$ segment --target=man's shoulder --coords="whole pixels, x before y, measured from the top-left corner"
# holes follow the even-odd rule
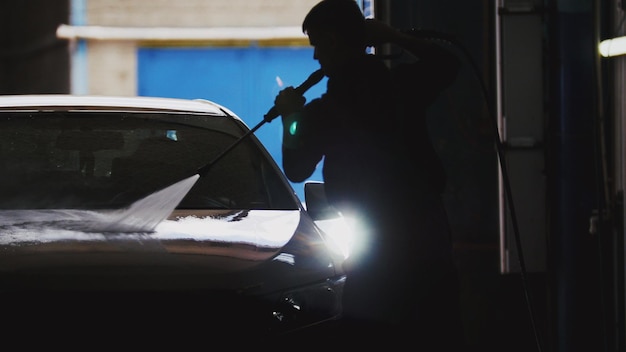
[[[358,68],[363,76],[368,77],[370,81],[379,82],[377,83],[385,85],[391,83],[392,72],[386,63],[380,58],[372,54],[368,54],[360,61],[361,63]]]
[[[390,71],[388,66],[384,60],[377,56],[373,54],[368,54],[364,56],[362,60],[363,64],[371,67],[382,72],[388,72]]]
[[[329,88],[345,87],[347,89],[355,89],[358,91],[365,89],[370,89],[373,87],[388,87],[391,82],[391,77],[389,69],[383,61],[378,58],[372,57],[372,55],[366,55],[348,62],[329,79]]]

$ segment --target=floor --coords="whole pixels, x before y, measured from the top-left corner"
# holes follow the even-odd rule
[[[466,341],[468,346],[468,351],[475,352],[499,351],[514,352],[547,352],[549,342],[547,338],[548,331],[546,282],[544,273],[527,273],[524,280],[521,273],[501,274],[499,270],[499,258],[496,246],[474,246],[470,248],[458,246],[456,254],[460,274],[461,292],[461,301]]]

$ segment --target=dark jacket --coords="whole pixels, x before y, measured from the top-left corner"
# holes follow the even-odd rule
[[[455,78],[459,65],[455,60],[432,62],[419,61],[411,64],[402,64],[391,71],[383,61],[371,54],[347,65],[335,75],[328,79],[326,93],[305,105],[299,126],[299,146],[294,149],[283,148],[283,168],[288,178],[294,182],[304,182],[323,159],[323,175],[328,197],[332,204],[362,202],[374,190],[385,192],[390,189],[407,188],[410,183],[417,183],[441,193],[445,186],[445,171],[431,143],[425,118],[428,107]]]

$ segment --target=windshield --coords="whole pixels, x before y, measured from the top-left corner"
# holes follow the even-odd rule
[[[198,169],[208,164],[248,131],[239,121],[230,118],[200,114],[77,111],[73,112],[0,112],[0,209],[104,209],[125,207],[137,200],[196,174]],[[277,166],[255,137],[251,134],[203,173],[180,203],[177,209],[298,209],[297,201]]]

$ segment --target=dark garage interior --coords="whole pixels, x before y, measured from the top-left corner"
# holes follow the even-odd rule
[[[621,35],[626,14],[621,0],[392,0],[374,1],[377,17],[399,28],[415,28],[440,32],[464,62],[459,79],[431,111],[433,141],[447,167],[449,183],[445,198],[454,232],[456,258],[461,275],[463,315],[466,341],[471,351],[626,351],[624,272],[623,209],[621,129],[624,71],[623,57],[601,58],[596,48],[600,40]],[[70,93],[70,43],[55,37],[58,25],[69,21],[69,1],[28,0],[0,2],[0,94]]]

